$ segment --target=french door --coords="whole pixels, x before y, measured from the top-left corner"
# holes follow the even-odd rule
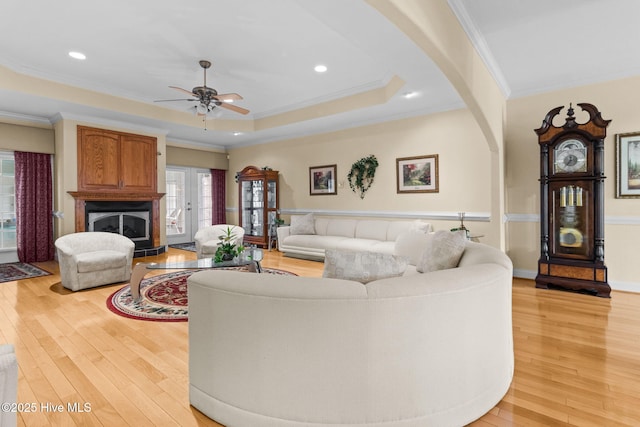
[[[166,220],[166,231],[168,244],[175,244],[193,242],[197,230],[212,223],[212,199],[211,174],[209,170],[174,166],[166,166],[166,193],[165,197],[167,209]]]

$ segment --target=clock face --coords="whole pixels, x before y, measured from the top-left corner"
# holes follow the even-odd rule
[[[558,145],[554,150],[554,173],[564,173],[587,172],[587,150],[585,145],[582,141],[575,139],[569,139]]]

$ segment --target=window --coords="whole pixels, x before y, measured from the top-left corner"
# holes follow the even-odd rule
[[[15,201],[15,166],[13,153],[9,152],[0,152],[0,250],[5,249],[16,249],[16,224]]]

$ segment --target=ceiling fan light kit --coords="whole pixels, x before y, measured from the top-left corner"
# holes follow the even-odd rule
[[[171,88],[192,96],[192,98],[176,99],[158,100],[154,102],[191,101],[189,102],[198,102],[194,109],[197,116],[204,116],[202,121],[206,120],[207,115],[219,107],[245,115],[249,113],[249,110],[243,108],[233,104],[234,101],[241,100],[244,98],[236,93],[218,94],[217,90],[207,86],[206,76],[206,72],[212,65],[210,61],[202,60],[198,63],[203,69],[204,78],[203,85],[194,87],[191,91],[175,86],[168,86]]]

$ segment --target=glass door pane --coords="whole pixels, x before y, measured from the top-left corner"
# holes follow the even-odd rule
[[[15,202],[15,173],[14,158],[12,153],[0,153],[0,249],[11,249],[16,248],[16,225]]]
[[[169,244],[186,243],[193,242],[195,234],[199,228],[211,225],[212,217],[212,198],[211,175],[209,170],[181,167],[167,167],[166,176],[166,195],[167,215],[166,226],[167,240]]]
[[[263,213],[264,209],[263,202],[263,180],[249,180],[247,181],[242,181],[242,199],[241,203],[242,215],[242,226],[245,230],[245,233],[252,236],[264,236],[264,226],[263,222],[264,218]]]
[[[276,207],[276,182],[272,180],[268,181],[268,208],[271,209],[275,209]]]
[[[183,236],[185,232],[185,227],[186,199],[185,195],[186,189],[187,169],[166,169],[166,196],[165,194],[167,215],[166,218],[166,233],[168,238],[175,236]]]

